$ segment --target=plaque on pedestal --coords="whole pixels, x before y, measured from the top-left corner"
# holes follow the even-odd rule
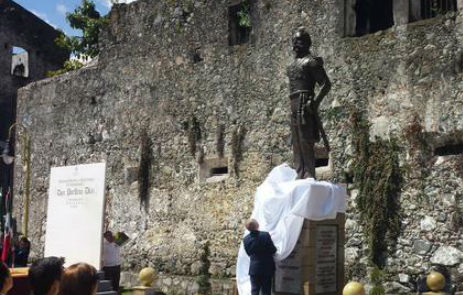
[[[316,227],[315,236],[316,245],[315,252],[315,294],[337,294],[337,239],[338,225],[321,225]]]
[[[345,215],[339,212],[336,219],[319,221],[305,220],[297,243],[290,256],[283,260],[276,263],[276,271],[274,285],[274,294],[308,294],[312,295],[323,294],[341,294],[344,284],[344,231]]]
[[[276,263],[276,269],[274,283],[274,289],[276,294],[302,294],[301,284],[302,284],[302,263],[303,256],[301,248],[301,238],[300,238],[295,248],[289,256],[285,259]]]

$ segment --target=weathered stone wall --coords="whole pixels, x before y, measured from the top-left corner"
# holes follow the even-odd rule
[[[15,122],[16,108],[17,89],[31,82],[45,78],[47,71],[59,69],[69,57],[70,53],[57,47],[54,40],[58,37],[59,32],[39,18],[13,1],[8,0],[4,0],[0,2],[0,140],[5,140],[8,135],[8,128]],[[11,74],[12,63],[13,47],[20,47],[28,52],[28,77],[15,76]],[[2,193],[4,196],[10,183],[9,171],[7,166],[0,162],[0,185],[3,189]]]
[[[213,278],[229,278],[235,275],[235,263],[244,223],[251,213],[255,189],[274,165],[291,161],[288,95],[285,67],[292,59],[290,37],[295,27],[304,23],[313,37],[314,52],[323,57],[334,87],[321,106],[323,119],[332,146],[330,171],[326,178],[335,182],[347,182],[355,160],[350,109],[365,110],[369,120],[371,137],[394,138],[401,144],[400,159],[405,172],[401,196],[403,223],[396,253],[388,256],[386,269],[390,292],[412,292],[414,279],[428,271],[432,263],[444,263],[452,269],[454,281],[462,283],[462,225],[456,222],[462,219],[462,149],[459,155],[434,155],[435,149],[445,144],[462,144],[462,11],[356,38],[343,38],[339,35],[343,10],[338,1],[255,1],[252,6],[252,32],[250,44],[228,46],[227,1],[189,1],[177,6],[171,1],[140,0],[130,5],[118,5],[110,12],[111,24],[103,35],[102,50],[96,66],[28,85],[20,91],[18,117],[31,120],[30,130],[33,141],[33,196],[30,224],[34,256],[42,255],[46,216],[47,189],[50,167],[105,161],[107,165],[107,222],[110,228],[127,232],[132,239],[123,249],[125,271],[135,272],[150,264],[165,275],[161,285],[167,291],[174,288],[170,277],[174,275],[179,283],[198,274],[203,243],[208,240],[211,245],[211,271]],[[367,247],[355,203],[357,188],[352,184],[347,215],[346,270],[367,270]],[[203,175],[213,163],[227,163],[229,177],[219,182],[204,182]],[[21,164],[18,160],[16,169],[17,193],[21,192],[23,184]],[[413,122],[421,128],[412,136],[406,132]],[[15,209],[18,219],[22,214],[22,200],[17,200]],[[149,160],[148,170],[140,170],[141,159]],[[204,60],[194,64],[193,55],[195,51]],[[417,139],[427,138],[426,145],[416,145]],[[219,294],[229,290],[223,287],[215,289]],[[148,189],[148,196],[139,194]],[[220,157],[223,146],[224,160]]]

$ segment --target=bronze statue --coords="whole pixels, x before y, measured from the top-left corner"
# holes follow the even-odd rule
[[[300,27],[292,37],[293,50],[296,54],[294,61],[287,68],[287,75],[289,79],[290,91],[291,115],[292,143],[293,147],[294,165],[300,179],[311,177],[315,178],[315,159],[314,146],[322,136],[326,150],[329,150],[328,141],[322,126],[318,113],[318,108],[322,100],[327,94],[331,88],[331,83],[324,69],[322,58],[313,56],[310,51],[311,41],[310,35],[306,31],[304,27]],[[316,82],[321,87],[319,92],[316,96],[315,91]]]

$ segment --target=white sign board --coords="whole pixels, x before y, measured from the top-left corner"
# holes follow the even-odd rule
[[[45,256],[65,257],[65,266],[80,262],[89,263],[99,270],[100,267],[104,206],[105,180],[105,163],[96,163],[83,165],[51,168],[45,244]]]

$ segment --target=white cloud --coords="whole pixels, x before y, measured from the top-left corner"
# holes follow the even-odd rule
[[[64,4],[60,3],[56,5],[56,11],[62,15],[65,16],[68,11],[68,9]]]
[[[118,3],[130,3],[138,0],[99,0],[102,4],[109,8],[111,8],[111,7],[113,3],[113,2]]]
[[[111,8],[112,5],[110,0],[99,0],[100,2],[108,8]]]

